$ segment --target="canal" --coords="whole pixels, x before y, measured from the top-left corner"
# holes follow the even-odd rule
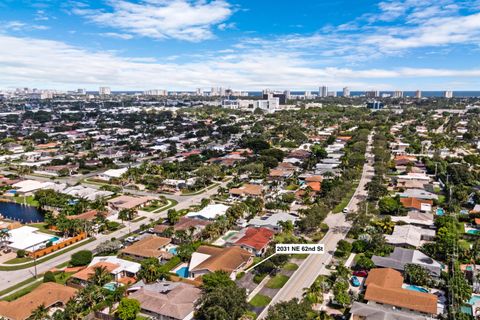
[[[25,223],[38,222],[44,221],[44,217],[40,210],[32,206],[24,205],[16,203],[10,202],[0,202],[0,214],[5,218],[18,221]]]

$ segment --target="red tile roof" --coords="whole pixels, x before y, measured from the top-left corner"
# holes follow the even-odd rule
[[[243,245],[251,247],[257,250],[263,249],[273,238],[274,233],[271,229],[260,227],[262,228],[248,228],[246,231],[244,236],[234,243],[237,245]]]
[[[421,205],[425,203],[426,204],[434,205],[432,200],[417,199],[419,198],[410,197],[412,198],[401,198],[400,200],[403,206],[407,208],[414,208],[420,210],[421,210]]]

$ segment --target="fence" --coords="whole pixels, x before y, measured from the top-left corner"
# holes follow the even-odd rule
[[[39,258],[44,256],[50,253],[57,251],[82,240],[86,239],[87,235],[86,233],[80,233],[80,234],[74,237],[70,238],[46,248],[40,249],[29,254],[31,258]]]

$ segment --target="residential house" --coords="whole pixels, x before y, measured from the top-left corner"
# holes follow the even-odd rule
[[[118,169],[109,169],[102,173],[97,176],[97,179],[106,181],[110,181],[112,179],[117,179],[121,178],[123,174],[125,174],[128,170],[128,168],[122,168]]]
[[[407,208],[411,210],[415,210],[425,212],[431,212],[432,208],[433,202],[432,200],[427,200],[410,197],[406,198],[400,198],[400,201],[403,206],[403,207]]]
[[[417,314],[413,314],[410,312],[401,310],[380,304],[367,304],[355,301],[352,305],[350,312],[351,315],[349,319],[352,320],[432,320],[431,316]]]
[[[263,194],[263,189],[261,185],[251,184],[244,184],[243,186],[236,188],[231,188],[229,191],[230,196],[243,198],[246,197],[261,197]]]
[[[153,230],[155,234],[161,235],[165,233],[167,229],[172,228],[174,232],[179,231],[185,231],[190,233],[193,239],[193,240],[197,240],[201,234],[201,233],[206,227],[208,225],[212,223],[212,221],[205,220],[185,217],[181,217],[179,221],[172,226],[165,224],[156,225]],[[175,242],[175,237],[172,241]]]
[[[372,260],[377,267],[390,268],[403,272],[406,265],[409,264],[415,264],[420,266],[428,270],[431,275],[436,277],[440,277],[442,269],[442,264],[417,250],[408,249],[399,247],[395,247],[394,251],[388,256],[372,256]]]
[[[188,320],[193,319],[196,301],[201,297],[201,289],[197,288],[193,285],[179,282],[162,281],[150,284],[145,284],[142,282],[133,285],[129,291],[136,290],[135,292],[130,294],[128,297],[140,301],[141,313],[147,315],[153,319],[164,320]]]
[[[249,252],[241,248],[236,246],[224,248],[202,245],[192,255],[188,268],[190,277],[195,278],[213,272],[221,270],[227,272],[232,280],[235,280],[237,274],[245,270],[253,261],[252,254]]]
[[[269,244],[273,240],[275,233],[273,230],[263,227],[256,228],[254,227],[251,227],[244,229],[227,240],[227,244],[231,246],[238,246],[248,251],[257,256],[260,256],[264,254],[268,248]]]
[[[172,258],[172,254],[166,250],[166,246],[171,242],[171,238],[160,237],[153,235],[144,238],[128,246],[120,251],[122,256],[130,258],[136,260],[142,260],[148,258],[155,258],[160,261],[169,260]]]
[[[197,212],[191,212],[186,215],[186,217],[191,218],[196,218],[208,220],[213,220],[220,216],[224,216],[230,207],[226,205],[222,204],[210,204],[208,205]]]
[[[415,198],[423,200],[438,200],[438,195],[420,188],[411,188],[413,189],[409,189],[397,194],[402,198]]]
[[[437,304],[438,299],[436,295],[428,293],[420,292],[403,288],[403,278],[400,272],[390,268],[383,268],[379,269],[371,269],[365,283],[366,289],[364,299],[371,305],[380,305],[391,308],[393,310],[399,310],[407,313],[411,313],[414,316],[423,315],[434,316],[438,315]]]
[[[137,197],[126,195],[123,195],[116,197],[107,201],[108,204],[112,210],[116,211],[120,211],[124,209],[137,209],[143,207],[147,205],[154,200],[155,200],[155,198],[146,196],[142,197]]]
[[[24,320],[29,319],[33,311],[42,305],[47,309],[58,308],[63,308],[71,298],[72,299],[76,294],[78,290],[64,285],[51,282],[41,284],[30,292],[12,301],[0,301],[0,317],[11,320]]]
[[[431,228],[434,227],[434,215],[431,213],[413,210],[408,212],[406,216],[391,216],[391,220],[395,222],[397,222],[401,221],[407,224],[409,224],[423,227],[427,227]]]
[[[126,284],[136,282],[135,278],[137,274],[140,269],[140,264],[135,262],[130,261],[118,258],[114,256],[101,256],[99,257],[94,257],[89,266],[82,270],[76,273],[71,276],[71,281],[82,286],[86,286],[90,281],[91,276],[95,273],[95,268],[105,268],[109,272],[112,277],[112,281]]]
[[[254,227],[263,227],[268,228],[275,231],[281,231],[281,227],[279,222],[284,222],[291,221],[293,225],[299,219],[295,215],[284,212],[280,212],[278,213],[268,214],[260,217],[256,217],[248,221],[247,225]]]
[[[434,239],[436,233],[435,230],[422,228],[411,225],[396,225],[392,234],[390,235],[385,235],[385,239],[387,243],[397,246],[409,247],[410,246],[416,248],[420,246],[426,241],[430,241]]]

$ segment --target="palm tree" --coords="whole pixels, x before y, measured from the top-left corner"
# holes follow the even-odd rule
[[[2,248],[5,244],[5,243],[11,236],[8,229],[3,229],[1,230],[0,231],[0,240],[2,244]]]
[[[50,317],[48,314],[48,309],[44,306],[46,305],[42,304],[36,308],[28,318],[28,320],[39,320],[50,319]]]
[[[138,277],[144,280],[148,283],[156,281],[160,276],[160,264],[157,258],[149,258],[144,260],[143,260],[141,264],[141,267],[138,273]]]
[[[96,267],[94,268],[94,272],[89,278],[90,281],[94,284],[100,286],[102,286],[112,280],[112,276],[111,275],[108,271],[105,266],[99,266],[101,267]]]

